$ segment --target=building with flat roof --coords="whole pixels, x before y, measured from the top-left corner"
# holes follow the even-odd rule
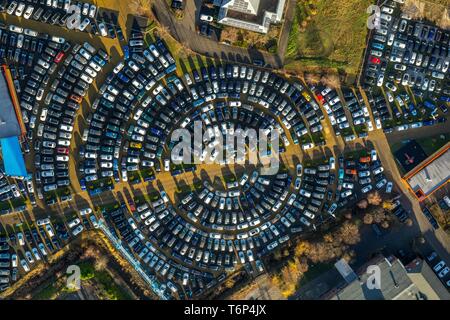
[[[15,136],[19,136],[22,134],[21,130],[14,107],[12,99],[9,92],[9,88],[5,76],[0,76],[0,138]]]
[[[354,272],[346,263],[344,265],[340,260],[335,265],[336,269],[340,272],[345,281],[327,292],[320,298],[328,300],[450,300],[450,295],[448,291],[429,266],[420,258],[416,258],[411,262],[404,266],[400,260],[393,256],[385,257],[380,254],[370,260],[364,265]],[[374,271],[374,267],[378,267],[379,273],[379,288],[373,288],[367,284],[373,284]],[[372,269],[368,271],[370,265]]]
[[[424,200],[439,189],[446,185],[450,179],[450,142],[443,147],[412,170],[403,179],[407,186],[418,199],[420,201]]]
[[[1,152],[6,175],[16,177],[20,177],[24,178],[28,176],[26,169],[21,148],[19,139],[25,134],[25,128],[22,121],[19,103],[16,94],[12,78],[9,70],[6,66],[2,66],[2,74],[0,77],[0,138]]]
[[[338,261],[334,265],[337,270],[347,283],[350,283],[357,279],[358,277],[351,267],[349,265],[346,260],[342,258]]]
[[[222,24],[257,32],[263,33],[267,33],[271,24],[281,22],[284,10],[285,0],[214,0],[214,5],[219,7],[218,22]]]
[[[356,273],[358,277],[354,280],[341,287],[335,288],[325,294],[322,298],[328,300],[416,300],[421,299],[420,291],[414,285],[401,262],[393,256],[386,258],[381,255],[379,255],[360,268]],[[379,267],[380,275],[380,288],[368,288],[368,281],[372,274],[367,272],[367,267],[371,265]]]
[[[405,267],[409,277],[414,283],[419,290],[425,295],[427,300],[450,300],[450,293],[437,276],[431,268],[424,260],[420,258],[416,258],[408,264]]]

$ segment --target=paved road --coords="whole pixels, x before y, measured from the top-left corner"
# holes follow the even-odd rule
[[[146,183],[130,186],[122,183],[116,184],[113,192],[109,192],[90,198],[86,192],[81,192],[78,182],[73,187],[75,191],[74,200],[67,204],[59,204],[51,207],[50,210],[55,211],[61,215],[88,206],[108,205],[124,198],[124,193],[147,194],[160,185],[162,185],[172,198],[174,191],[183,185],[190,185],[195,177],[203,179],[204,174],[184,174],[175,179],[167,173],[158,174],[158,179],[150,184]],[[249,58],[252,54],[247,50],[218,44],[213,41],[197,35],[193,24],[194,18],[198,13],[196,9],[196,2],[190,0],[187,4],[186,13],[190,18],[185,17],[182,21],[174,20],[167,9],[165,2],[161,0],[157,0],[157,13],[161,19],[172,26],[177,38],[187,40],[206,54],[214,52],[229,53],[235,57],[241,56]],[[419,204],[411,194],[401,184],[396,187],[406,195],[401,199],[406,209],[414,213],[413,217],[429,244],[433,246],[440,256],[449,263],[450,242],[447,235],[441,230],[434,231],[422,213]],[[114,62],[120,57],[119,46],[117,41],[97,37],[93,38],[89,34],[77,32],[69,34],[67,30],[32,21],[25,21],[16,17],[9,17],[8,23],[23,24],[27,27],[60,36],[64,36],[79,42],[88,41],[99,47],[103,45],[116,51],[113,55]],[[401,177],[390,151],[388,142],[381,130],[375,130],[369,134],[369,139],[376,147],[379,152],[381,160],[386,169],[386,174],[394,181],[400,181]],[[347,146],[343,144],[341,138],[335,136],[328,119],[324,123],[324,130],[328,144],[322,150],[330,149],[335,155],[343,152]],[[42,207],[34,210],[30,208],[26,213],[9,215],[6,219],[2,216],[2,223],[9,220],[15,223],[35,219],[34,214],[38,217],[48,215],[48,208]],[[282,159],[293,169],[295,162],[303,160],[303,154],[299,146],[288,148],[288,154],[283,155]],[[421,136],[426,129],[416,129],[403,133],[393,134],[393,139],[404,139],[412,136]],[[223,176],[223,167],[199,167],[205,171],[211,178]],[[435,128],[432,132],[448,132],[448,126],[443,125]],[[269,55],[267,62],[276,67],[278,62],[273,56]],[[71,176],[76,176],[76,166],[73,159],[71,159]],[[78,117],[76,127],[83,127],[79,122],[83,117]],[[317,150],[310,154],[312,158],[317,154]],[[86,114],[87,106],[83,106],[83,113]],[[183,30],[182,26],[186,28],[178,35],[179,29]],[[121,25],[125,23],[125,19],[121,19]],[[75,177],[73,181],[78,181]]]
[[[421,232],[426,240],[446,262],[448,266],[450,262],[450,239],[448,236],[442,229],[434,230],[422,212],[420,205],[415,196],[410,193],[402,182],[402,176],[399,171],[394,158],[391,152],[387,137],[381,130],[375,130],[369,133],[369,140],[371,141],[378,151],[379,157],[385,169],[385,173],[388,178],[396,184],[396,187],[403,195],[400,200],[405,209],[410,212],[410,216],[419,227]],[[439,130],[445,130],[449,133],[450,129],[447,125],[447,128],[438,127],[437,129],[433,129],[433,134]],[[419,133],[415,133],[414,130],[408,130],[408,138],[412,137],[411,134],[420,137]],[[407,139],[403,134],[395,134],[392,136],[398,139]],[[368,103],[365,94],[363,94],[367,105]],[[423,135],[424,130],[422,130]]]
[[[278,43],[278,55],[283,63],[284,64],[285,57],[288,44],[289,35],[296,10],[297,0],[288,0],[285,9],[284,15],[284,19],[281,34]]]
[[[195,52],[212,58],[225,60],[234,62],[251,63],[256,59],[263,59],[271,68],[279,69],[283,67],[283,63],[279,56],[260,51],[253,49],[246,49],[219,43],[198,34],[195,27],[195,22],[199,17],[200,0],[188,1],[187,0],[183,19],[179,20],[174,17],[170,10],[169,6],[165,0],[155,0],[154,5],[154,12],[157,19],[162,25],[167,27],[171,35],[179,42],[185,45]],[[286,47],[287,38],[282,36],[282,39],[286,39],[281,42],[281,47]],[[288,26],[286,26],[285,30],[288,30]]]

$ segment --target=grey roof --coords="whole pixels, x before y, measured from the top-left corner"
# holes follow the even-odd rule
[[[21,131],[14,108],[9,92],[7,84],[3,74],[1,74],[0,77],[0,139],[8,137],[19,136],[21,135]]]
[[[411,177],[407,179],[408,182],[413,191],[416,192],[420,189],[426,195],[430,194],[436,189],[443,184],[447,182],[450,178],[450,149],[446,149],[448,150],[445,152]]]
[[[427,299],[432,300],[437,299],[446,300],[450,300],[450,294],[443,284],[432,270],[425,261],[419,258],[417,258],[405,266],[406,271],[411,279],[425,297]]]
[[[418,291],[407,274],[405,269],[399,260],[394,257],[386,258],[380,256],[368,263],[359,273],[359,279],[355,280],[343,288],[337,290],[327,295],[329,299],[334,300],[382,300],[407,299],[416,300]],[[377,265],[380,269],[381,284],[380,289],[369,289],[367,285],[367,280],[371,275],[365,272],[368,265]]]
[[[353,282],[356,279],[358,278],[354,271],[353,270],[348,264],[345,259],[340,259],[340,260],[336,262],[334,266],[348,284],[349,283]]]
[[[279,0],[261,0],[256,8],[257,15],[252,14],[247,11],[242,11],[237,9],[237,7],[229,7],[226,15],[227,17],[240,20],[258,24],[263,24],[266,12],[275,13],[277,12],[277,8],[278,6]]]

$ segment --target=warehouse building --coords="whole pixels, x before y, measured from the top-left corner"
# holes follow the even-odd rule
[[[434,154],[421,163],[403,178],[408,188],[418,199],[420,201],[427,199],[430,195],[446,185],[450,179],[450,142],[449,142]]]
[[[393,256],[386,257],[380,254],[370,260],[360,268],[354,272],[341,262],[335,265],[346,282],[338,285],[330,290],[321,297],[324,300],[449,300],[450,296],[449,292],[427,264],[421,258],[417,258],[404,266],[400,260]],[[378,278],[378,286],[373,286],[375,278]],[[345,270],[344,274],[341,273],[343,265]]]
[[[23,178],[27,177],[27,173],[23,156],[20,144],[20,139],[25,135],[25,128],[22,121],[19,103],[16,94],[12,78],[9,70],[6,66],[2,66],[2,70],[0,78],[0,134],[1,156],[3,163],[5,172],[7,176]]]
[[[214,5],[219,6],[218,23],[261,33],[267,33],[272,23],[280,23],[282,19],[285,2],[285,0],[214,0]]]

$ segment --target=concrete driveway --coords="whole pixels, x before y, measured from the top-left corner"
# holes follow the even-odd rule
[[[251,64],[253,60],[257,59],[264,60],[268,67],[278,69],[283,68],[283,59],[279,56],[283,56],[286,49],[290,22],[293,16],[292,10],[287,10],[287,14],[279,47],[282,48],[282,54],[272,54],[254,49],[248,49],[222,44],[198,34],[196,30],[195,24],[198,18],[202,2],[201,0],[187,1],[183,18],[179,20],[174,17],[166,1],[162,0],[155,0],[154,5],[154,13],[159,22],[163,25],[167,27],[170,33],[177,41],[186,45],[193,51],[211,58],[234,62],[247,63]],[[289,3],[295,3],[295,1],[289,1]]]

